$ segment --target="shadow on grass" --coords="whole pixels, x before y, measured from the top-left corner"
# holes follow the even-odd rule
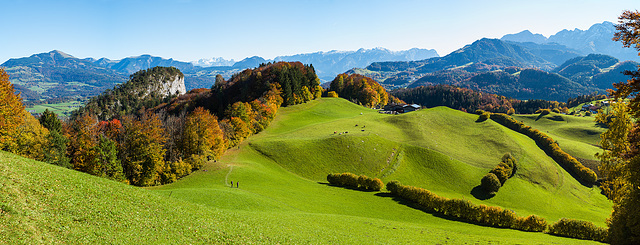
[[[479,185],[472,189],[470,194],[471,194],[477,199],[482,200],[486,200],[491,198],[495,196],[495,194],[490,194]]]
[[[375,196],[386,198],[390,197],[399,204],[427,213],[439,218],[445,219],[451,221],[455,221],[487,227],[495,228],[500,229],[507,229],[509,228],[491,226],[486,224],[482,223],[475,222],[451,216],[445,215],[441,213],[425,208],[416,203],[406,199],[392,195],[391,193],[385,192],[380,192],[375,194]]]
[[[343,188],[346,189],[359,191],[366,192],[379,192],[374,190],[369,190],[358,188],[351,187],[345,186],[334,185],[327,182],[321,182],[319,181],[316,183],[333,187]]]

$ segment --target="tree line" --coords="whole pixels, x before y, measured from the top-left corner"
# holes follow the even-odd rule
[[[391,92],[392,95],[407,102],[419,104],[426,107],[446,106],[455,109],[467,112],[473,112],[477,110],[482,110],[497,113],[504,113],[511,114],[515,113],[524,114],[530,114],[539,109],[557,109],[561,111],[567,111],[567,104],[562,102],[542,100],[520,100],[494,94],[481,92],[466,88],[441,84],[437,85],[424,86],[408,89],[398,89]]]

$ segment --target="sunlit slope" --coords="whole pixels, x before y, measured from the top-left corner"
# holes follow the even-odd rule
[[[558,141],[559,146],[566,152],[575,157],[591,160],[597,160],[594,156],[594,154],[601,151],[599,147],[600,138],[600,134],[606,130],[595,122],[593,117],[581,117],[551,113],[542,117],[538,114],[530,115],[513,115],[514,119],[521,121],[528,125],[545,133],[552,137],[553,139]]]
[[[322,187],[341,197],[352,201],[362,197],[364,210],[382,213],[386,211],[366,208],[365,202],[378,202],[391,208],[391,214],[413,215],[416,222],[400,221],[345,215],[304,212],[289,209],[282,212],[242,211],[217,208],[186,201],[165,195],[173,192],[156,192],[130,186],[51,165],[0,152],[0,242],[11,244],[49,244],[53,243],[74,244],[78,243],[99,244],[274,244],[364,244],[382,243],[391,244],[457,243],[472,242],[485,243],[498,241],[502,244],[520,244],[529,242],[546,243],[584,244],[584,241],[555,237],[539,233],[531,233],[505,229],[495,229],[438,218],[396,203],[389,198],[376,196],[372,194],[326,186]],[[212,188],[205,192],[220,194],[225,187],[214,183],[209,183]],[[191,179],[199,179],[212,172],[207,171],[202,175],[193,175]],[[242,189],[232,189],[237,193],[251,193]]]
[[[474,200],[474,202],[500,206],[515,210],[522,215],[537,214],[554,221],[563,217],[586,219],[602,225],[609,214],[610,203],[597,190],[582,186],[550,158],[529,138],[506,128],[492,121],[476,122],[478,116],[442,107],[394,116],[366,112],[361,115],[357,109],[351,116],[288,130],[275,126],[250,141],[249,146],[287,170],[303,178],[323,182],[327,173],[347,171],[381,178],[385,181],[396,179],[406,184],[423,187],[444,196]],[[509,151],[518,159],[519,169],[515,178],[510,179],[496,197],[485,201],[477,200],[471,193],[484,175],[500,161],[500,156]],[[284,108],[283,114],[295,119],[299,113],[309,115],[316,108],[324,108],[326,99],[303,112],[293,108]],[[333,108],[337,99],[330,99],[330,103]]]

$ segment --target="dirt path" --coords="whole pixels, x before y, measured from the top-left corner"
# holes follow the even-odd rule
[[[233,187],[229,184],[231,183],[228,181],[229,176],[231,173],[233,169],[233,165],[227,165],[230,167],[229,171],[226,176],[225,179],[225,184],[226,186],[230,186]]]

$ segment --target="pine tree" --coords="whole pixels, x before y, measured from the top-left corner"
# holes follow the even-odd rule
[[[51,131],[56,131],[60,132],[61,130],[61,122],[58,118],[56,114],[48,109],[46,109],[40,117],[39,120],[40,124],[46,128]]]
[[[115,142],[101,134],[99,137],[98,143],[95,147],[94,151],[96,154],[92,162],[92,175],[100,176],[101,177],[106,178],[117,181],[124,181],[124,176],[122,166],[117,156],[118,155]]]

